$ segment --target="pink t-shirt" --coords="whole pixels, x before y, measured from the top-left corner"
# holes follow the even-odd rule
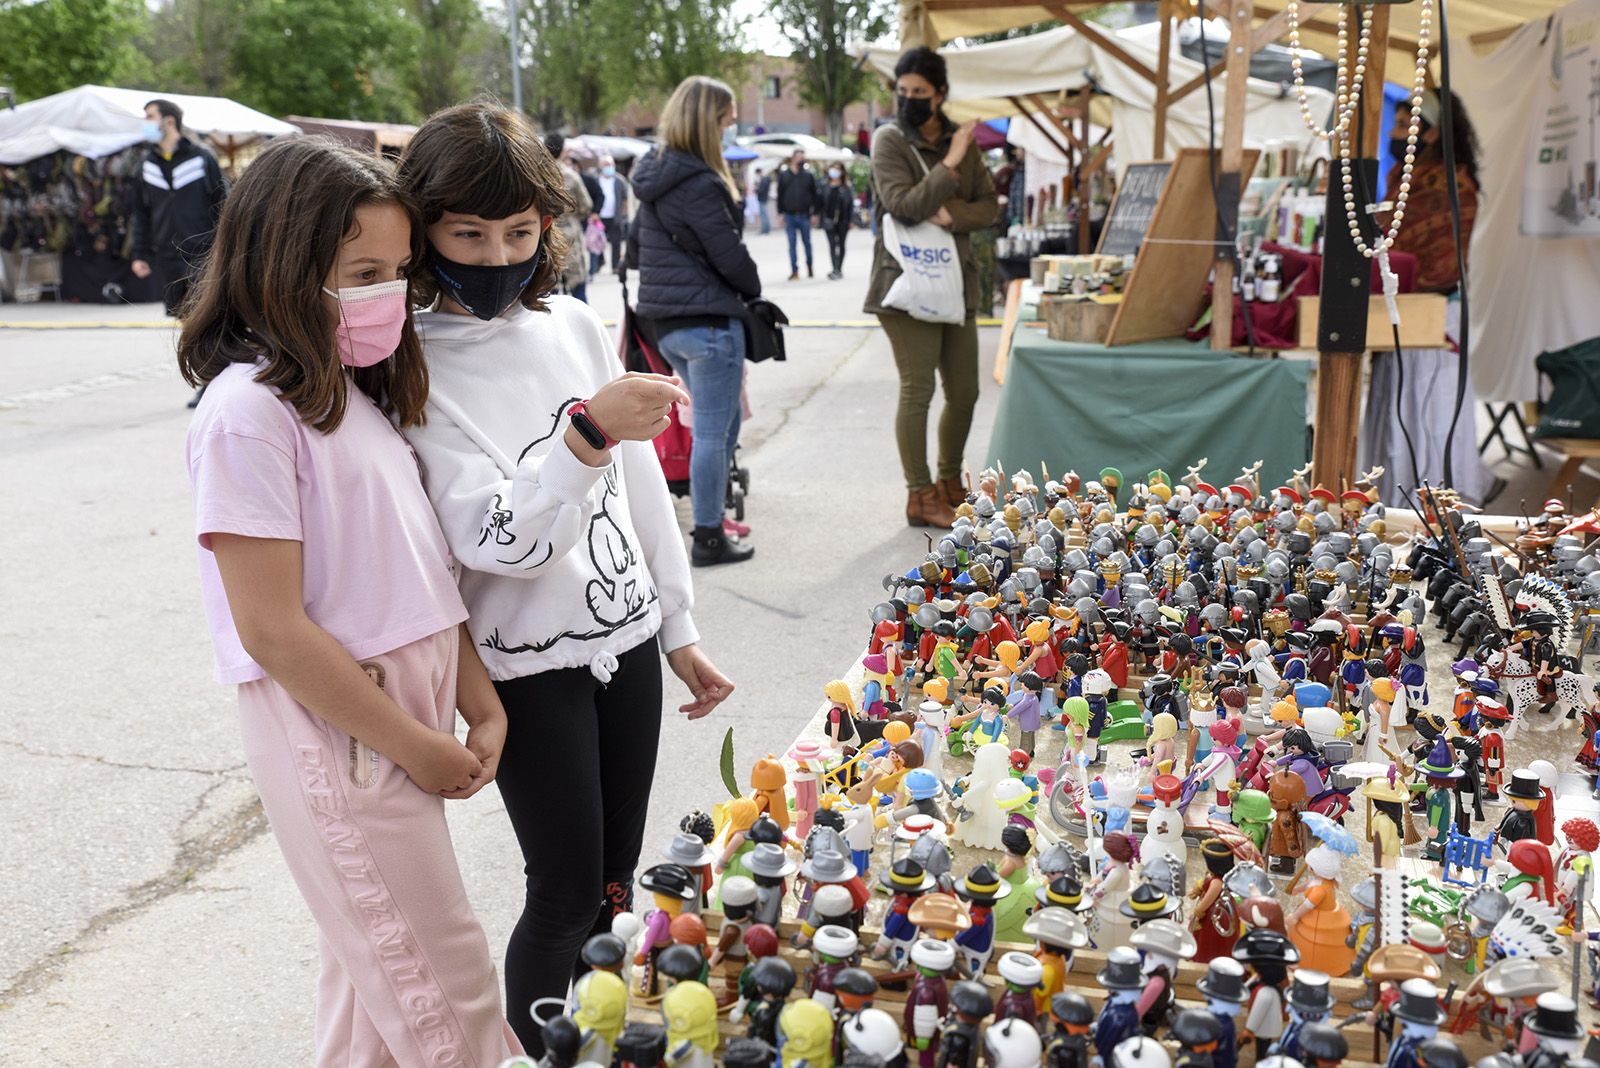
[[[346,415],[337,430],[328,435],[307,426],[273,388],[253,381],[260,365],[234,364],[211,382],[188,430],[186,457],[194,495],[203,596],[216,656],[216,680],[227,684],[262,678],[266,673],[242,649],[210,546],[211,533],[301,541],[303,548],[302,592],[307,615],[357,659],[388,652],[462,622],[468,616],[456,586],[444,537],[423,489],[415,456],[407,443],[368,397],[352,385]]]

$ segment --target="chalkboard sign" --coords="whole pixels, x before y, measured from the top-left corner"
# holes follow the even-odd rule
[[[1172,166],[1172,160],[1131,163],[1118,187],[1103,228],[1097,253],[1110,256],[1123,256],[1137,253],[1144,239]]]

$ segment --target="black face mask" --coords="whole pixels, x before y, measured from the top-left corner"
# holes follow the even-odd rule
[[[492,321],[515,303],[537,272],[543,260],[544,247],[542,241],[532,258],[521,263],[498,266],[466,265],[449,260],[430,245],[429,251],[431,268],[444,293],[476,317],[485,321]]]
[[[1399,163],[1403,162],[1408,142],[1405,138],[1389,139],[1388,146],[1390,155],[1394,162]],[[1421,148],[1420,143],[1418,148]]]
[[[928,122],[934,114],[933,101],[927,98],[915,98],[899,95],[897,99],[897,113],[900,121],[913,128],[919,128]]]

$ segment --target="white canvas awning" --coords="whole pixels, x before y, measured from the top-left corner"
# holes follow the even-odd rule
[[[14,110],[0,111],[0,164],[19,164],[62,150],[97,159],[141,142],[143,135],[144,104],[157,97],[169,99],[183,109],[185,128],[218,139],[297,135],[299,128],[229,99],[87,85],[19,105]]]

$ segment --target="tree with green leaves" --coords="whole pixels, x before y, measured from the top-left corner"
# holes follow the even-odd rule
[[[645,68],[649,73],[648,85],[663,95],[669,94],[687,77],[700,74],[735,81],[748,62],[743,54],[745,28],[749,17],[737,12],[735,0],[644,0],[638,6],[638,15],[644,26]]]
[[[487,20],[478,0],[408,0],[409,17],[420,33],[413,64],[406,70],[402,79],[410,92],[417,110],[422,116],[467,99],[486,88],[492,71],[506,64],[499,58],[504,50],[503,38]]]
[[[378,0],[255,0],[245,6],[232,58],[240,101],[273,114],[387,121],[409,118],[415,113],[396,74],[415,61],[418,31],[398,6]]]
[[[791,45],[798,70],[800,99],[825,113],[828,143],[838,147],[842,138],[844,108],[864,97],[872,77],[847,50],[850,43],[875,39],[888,31],[892,5],[885,0],[774,0],[771,11]]]
[[[522,30],[529,61],[530,111],[546,126],[559,125],[563,116],[583,130],[596,130],[601,120],[627,103],[634,96],[641,70],[643,36],[639,33],[637,4],[632,0],[526,0],[522,12]]]
[[[0,0],[0,84],[10,85],[19,101],[51,95],[84,84],[116,84],[144,77],[149,66],[132,43],[145,29],[147,14],[143,0]]]

